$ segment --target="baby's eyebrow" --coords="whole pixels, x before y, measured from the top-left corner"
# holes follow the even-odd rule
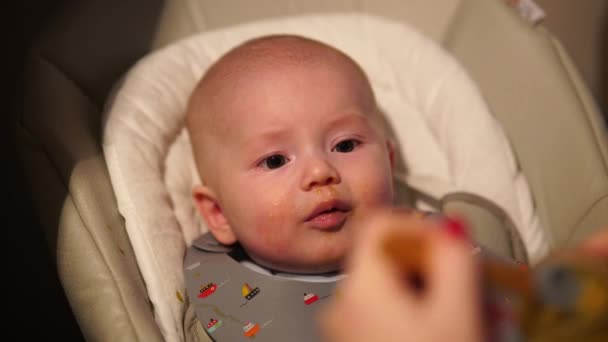
[[[243,141],[243,147],[246,149],[254,149],[259,146],[262,146],[270,142],[280,140],[285,138],[289,135],[285,129],[278,128],[278,129],[271,128],[273,129],[268,129],[257,134],[246,137]]]
[[[328,127],[330,129],[353,124],[358,125],[369,126],[369,118],[362,114],[353,113],[350,113],[340,116],[333,120],[329,122]]]
[[[262,132],[256,135],[255,139],[258,140],[274,140],[282,138],[286,136],[287,136],[287,130],[278,128],[280,129],[270,129]]]

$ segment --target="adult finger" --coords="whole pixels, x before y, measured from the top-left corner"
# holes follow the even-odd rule
[[[451,327],[461,330],[453,333],[459,336],[469,336],[464,340],[471,341],[481,341],[481,293],[478,264],[471,252],[470,245],[463,240],[452,237],[445,234],[437,234],[437,238],[431,239],[431,263],[428,277],[429,305],[434,314],[441,315],[437,319],[441,320],[445,318],[458,319],[462,323]]]

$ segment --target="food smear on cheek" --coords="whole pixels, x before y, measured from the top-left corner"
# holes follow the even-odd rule
[[[282,216],[284,216],[284,212],[285,200],[286,197],[284,193],[274,194],[270,201],[270,205],[267,209],[267,217],[269,221],[281,220]],[[251,199],[254,201],[257,199]]]
[[[273,194],[266,209],[265,218],[259,221],[257,230],[258,238],[261,243],[261,247],[268,249],[269,248],[277,252],[286,251],[289,247],[287,241],[293,229],[289,227],[294,224],[295,220],[289,220],[290,216],[293,211],[292,204],[287,193],[283,192],[277,194]]]

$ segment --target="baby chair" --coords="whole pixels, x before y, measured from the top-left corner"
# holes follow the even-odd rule
[[[604,125],[594,102],[562,47],[541,24],[530,24],[501,0],[363,1],[266,1],[250,2],[234,0],[219,2],[193,0],[157,1],[138,1],[126,3],[118,1],[85,1],[72,4],[55,13],[31,48],[26,79],[25,106],[18,130],[21,148],[36,205],[56,260],[61,281],[84,336],[91,340],[134,341],[159,341],[165,339],[155,319],[152,304],[116,201],[101,146],[102,114],[112,88],[131,65],[145,54],[191,34],[250,21],[287,15],[355,11],[407,22],[444,47],[462,64],[479,87],[492,112],[502,125],[510,141],[519,165],[527,179],[538,215],[548,237],[549,247],[563,247],[584,238],[608,222],[608,154]],[[467,217],[489,228],[472,233],[494,249],[521,259],[521,247],[505,225],[504,213],[494,210],[467,196],[456,196],[446,203],[445,210],[467,212]]]

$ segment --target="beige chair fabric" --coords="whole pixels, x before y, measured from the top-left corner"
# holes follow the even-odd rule
[[[468,1],[463,3],[460,12],[453,23],[451,32],[445,37],[445,45],[461,62],[479,85],[493,112],[501,122],[511,140],[521,166],[530,184],[542,223],[551,238],[551,243],[553,247],[563,246],[583,237],[603,224],[608,224],[607,197],[608,192],[606,134],[598,110],[562,48],[542,27],[532,28],[526,25],[511,25],[517,18],[514,12],[504,11],[492,1]]]
[[[23,110],[17,130],[19,145],[37,212],[42,222],[51,251],[55,257],[60,279],[85,339],[93,341],[163,341],[155,322],[146,293],[122,219],[119,215],[100,146],[101,115],[104,103],[110,89],[116,81],[136,60],[149,51],[163,2],[153,0],[125,1],[75,1],[56,11],[48,20],[30,50],[25,78]]]
[[[388,0],[290,1],[274,0],[246,1],[175,0],[164,2],[157,0],[109,1],[81,1],[59,10],[43,31],[31,50],[26,81],[26,96],[18,134],[37,209],[43,221],[50,247],[56,257],[61,280],[84,335],[89,340],[136,341],[163,340],[153,318],[150,303],[119,214],[100,148],[101,112],[111,87],[132,63],[149,51],[190,34],[246,21],[292,14],[332,11],[361,11],[407,21],[450,50],[468,70],[507,132],[521,166],[529,181],[540,216],[554,247],[570,244],[608,223],[608,157],[605,131],[595,104],[560,46],[542,26],[532,27],[500,0],[438,0],[416,1]],[[517,241],[499,214],[483,209],[483,204],[460,196],[444,206],[464,210],[477,220],[491,226],[478,236],[496,250],[521,258]],[[201,331],[190,319],[185,324],[185,331]]]

